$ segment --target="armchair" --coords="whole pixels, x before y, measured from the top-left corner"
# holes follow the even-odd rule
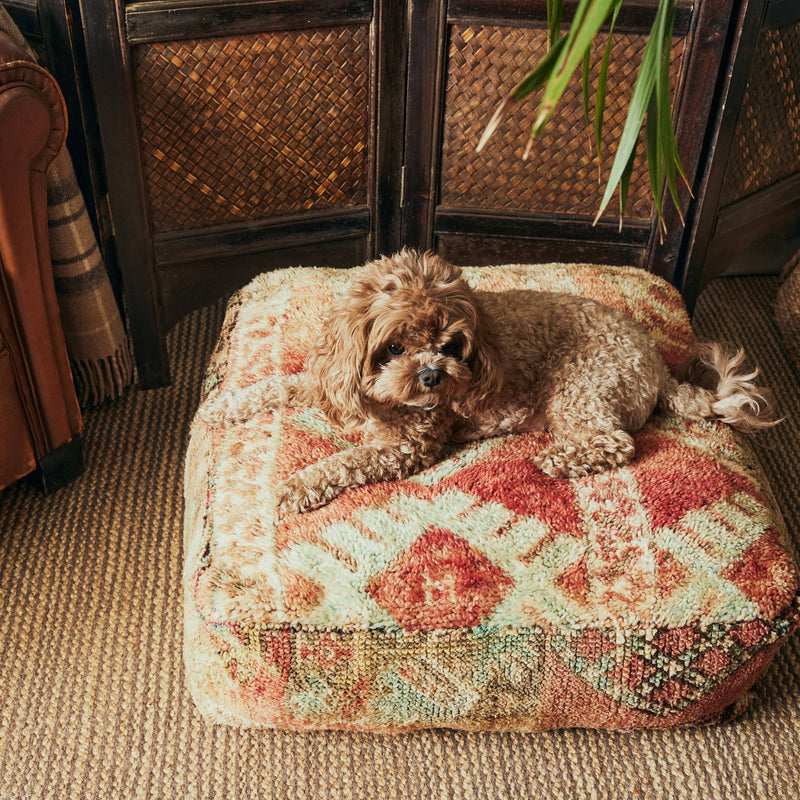
[[[32,472],[45,492],[60,488],[83,471],[81,444],[82,420],[73,385],[56,297],[48,241],[46,170],[63,145],[66,134],[64,103],[56,83],[47,71],[37,65],[7,36],[0,31],[0,488]]]

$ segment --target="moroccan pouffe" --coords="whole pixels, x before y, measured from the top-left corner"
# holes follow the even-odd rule
[[[410,478],[350,489],[327,505],[307,513],[277,516],[273,486],[305,465],[354,444],[315,410],[291,408],[263,412],[247,422],[216,430],[194,420],[185,471],[185,659],[188,687],[202,715],[209,721],[246,726],[399,732],[428,727],[531,731],[573,726],[624,729],[708,723],[732,716],[798,621],[798,579],[781,519],[746,439],[720,423],[694,423],[658,413],[635,437],[637,456],[629,466],[579,479],[553,479],[536,470],[532,457],[548,443],[546,434],[515,435],[450,447],[436,465]],[[232,298],[204,388],[236,388],[270,375],[298,372],[332,298],[352,280],[349,271],[300,268],[262,274]],[[494,292],[517,288],[578,293],[625,311],[649,328],[669,366],[677,365],[691,350],[695,341],[680,297],[669,284],[640,270],[582,265],[530,265],[464,269],[472,288]]]

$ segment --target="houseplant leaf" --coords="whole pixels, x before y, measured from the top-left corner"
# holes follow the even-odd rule
[[[680,214],[677,181],[678,175],[687,180],[681,164],[671,114],[671,99],[669,78],[672,34],[676,0],[658,0],[659,3],[632,94],[624,126],[595,222],[601,217],[618,188],[620,193],[620,214],[624,214],[627,201],[639,135],[647,117],[647,143],[648,171],[659,225],[663,225],[663,204],[661,193],[664,181]],[[573,20],[566,35],[559,35],[563,0],[547,0],[549,50],[501,103],[484,132],[478,147],[480,151],[499,125],[510,103],[520,101],[539,88],[544,89],[531,132],[531,138],[538,136],[553,114],[577,67],[582,62],[583,117],[589,125],[589,78],[591,45],[602,26],[609,23],[609,35],[601,62],[595,99],[594,126],[598,160],[603,152],[603,126],[611,51],[611,38],[623,0],[579,0]],[[530,149],[530,140],[524,156]]]
[[[595,112],[594,119],[596,148],[598,161],[600,160],[602,152],[602,137],[608,74],[614,27],[622,4],[622,0],[616,0],[614,6],[607,40],[599,71],[595,102]]]
[[[662,66],[662,57],[668,22],[671,18],[674,0],[662,0],[657,11],[655,20],[645,49],[620,140],[602,200],[594,222],[596,223],[605,210],[620,182],[623,173],[635,148]],[[654,191],[654,195],[661,190],[660,184]],[[620,211],[624,214],[624,204]]]
[[[534,136],[538,135],[552,115],[558,102],[566,89],[578,64],[582,62],[585,53],[590,47],[597,33],[608,17],[616,0],[580,0],[576,13],[566,39],[563,51],[554,68],[553,74],[546,83],[532,132]]]

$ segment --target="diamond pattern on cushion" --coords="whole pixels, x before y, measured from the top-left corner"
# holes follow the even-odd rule
[[[370,595],[406,630],[433,630],[443,628],[473,627],[480,624],[502,598],[512,582],[508,576],[465,540],[457,537],[447,530],[431,529],[418,538],[382,573],[371,581],[367,589]]]

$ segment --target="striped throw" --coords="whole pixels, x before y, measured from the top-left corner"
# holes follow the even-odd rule
[[[50,167],[48,174],[48,227],[55,286],[66,344],[80,404],[85,408],[95,405],[107,398],[118,397],[133,380],[133,367],[128,337],[114,296],[101,252],[75,174],[70,154],[65,147]],[[32,61],[39,62],[8,13],[0,6],[0,30],[9,35],[29,56]]]

